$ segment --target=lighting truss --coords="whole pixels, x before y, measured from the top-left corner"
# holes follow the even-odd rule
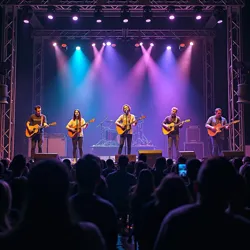
[[[44,0],[15,1],[11,0],[1,0],[0,5],[12,5],[21,7],[22,6],[31,6],[34,10],[39,11],[46,12],[46,6],[54,5],[57,11],[71,11],[71,6],[78,5],[80,11],[88,12],[93,12],[96,6],[100,4],[103,8],[103,11],[111,12],[115,12],[120,11],[120,8],[125,5],[129,7],[131,12],[142,12],[144,6],[146,5],[151,6],[153,12],[163,12],[167,11],[168,6],[174,6],[176,9],[176,11],[186,11],[193,10],[197,6],[202,6],[204,11],[209,11],[213,10],[215,6],[220,6],[224,7],[229,6],[244,6],[244,0],[149,0],[147,5],[144,0],[130,0],[126,1],[122,0],[108,0],[104,1],[92,0],[77,1],[57,0],[52,1]]]
[[[144,29],[146,30],[125,29],[107,30],[103,29],[101,30],[34,30],[33,35],[35,37],[42,37],[46,39],[50,39],[51,38],[55,39],[59,39],[63,37],[65,38],[72,39],[78,38],[79,39],[97,39],[114,38],[119,39],[126,38],[155,39],[177,38],[190,37],[195,38],[193,39],[208,37],[215,37],[215,32],[211,30],[172,30],[166,29],[156,30],[152,30]]]

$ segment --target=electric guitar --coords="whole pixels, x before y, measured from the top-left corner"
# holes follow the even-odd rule
[[[86,126],[87,124],[95,122],[95,118],[91,119],[90,121],[86,122],[82,125],[78,127],[75,127],[71,128],[75,130],[74,131],[68,130],[68,135],[70,138],[74,138],[77,134],[81,132],[82,127]]]
[[[208,135],[212,137],[221,132],[223,131],[221,130],[227,126],[231,126],[229,125],[235,124],[240,122],[240,120],[236,120],[232,122],[224,125],[220,124],[215,125],[214,127],[216,130],[215,132],[210,129],[207,129]]]
[[[39,132],[40,129],[45,128],[45,126],[42,126],[37,124],[32,126],[27,126],[26,129],[25,133],[26,137],[30,138],[31,137]],[[53,123],[48,124],[48,126],[55,126],[56,124],[56,122],[51,122]]]
[[[176,124],[173,122],[169,124],[166,124],[167,128],[168,126],[168,131],[163,125],[162,128],[162,133],[165,135],[167,135],[174,131],[175,127],[183,125],[185,123],[187,123],[191,121],[192,120],[188,119],[186,120],[185,120]]]
[[[116,125],[116,130],[119,135],[121,135],[127,132],[131,129],[131,125],[139,121],[140,120],[147,118],[145,117],[147,116],[142,116],[136,120],[132,122],[127,124],[125,127],[126,128],[122,128],[121,126]]]

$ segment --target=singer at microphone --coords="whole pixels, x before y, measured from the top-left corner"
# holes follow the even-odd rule
[[[132,126],[135,126],[136,124],[135,116],[129,112],[131,112],[131,108],[128,104],[124,104],[122,108],[123,114],[119,116],[119,118],[115,121],[116,125],[120,127],[124,130],[124,133],[120,135],[120,143],[118,151],[119,156],[122,152],[125,140],[127,140],[127,153],[130,154],[131,154],[131,150],[132,138],[133,130]]]

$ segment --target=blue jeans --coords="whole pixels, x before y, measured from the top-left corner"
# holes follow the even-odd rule
[[[212,156],[221,156],[221,155],[223,148],[223,138],[219,135],[217,135],[213,137],[210,137],[211,141],[212,152]]]

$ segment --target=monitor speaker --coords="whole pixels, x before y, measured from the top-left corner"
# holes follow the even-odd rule
[[[180,152],[180,156],[186,158],[187,160],[192,159],[196,159],[196,153],[193,151],[180,151],[179,154]]]
[[[243,151],[222,151],[222,156],[228,159],[232,159],[236,157],[239,158],[243,158],[245,156],[245,152]]]
[[[136,161],[136,155],[131,154],[126,156],[129,158],[129,162],[135,161],[134,162]],[[115,155],[115,163],[118,163],[118,160],[120,155]]]
[[[34,160],[36,162],[44,160],[50,160],[48,159],[52,160],[50,159],[56,160],[60,160],[60,158],[58,154],[56,153],[37,153],[36,155],[35,153]]]
[[[139,150],[138,152],[138,156],[142,155],[140,154],[146,155],[147,159],[147,163],[149,167],[153,168],[157,158],[162,157],[162,150]]]

